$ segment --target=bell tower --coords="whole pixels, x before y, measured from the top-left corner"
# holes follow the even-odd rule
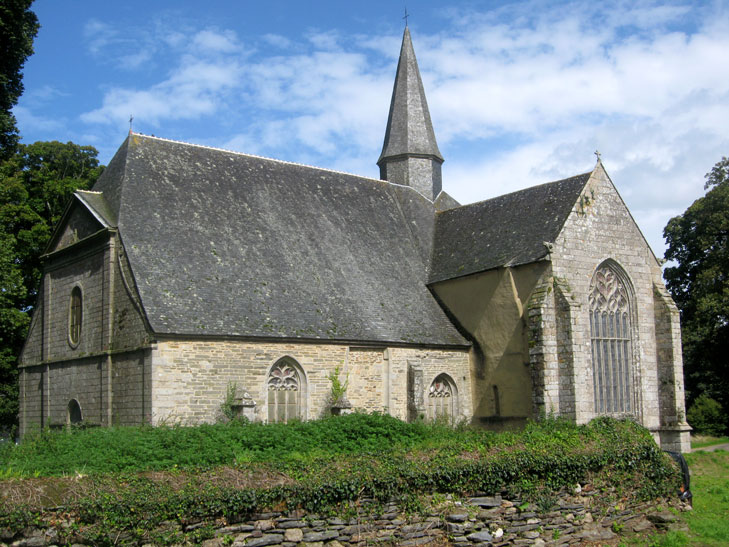
[[[442,189],[441,166],[444,160],[439,151],[431,121],[426,98],[408,27],[405,27],[393,90],[386,131],[382,152],[377,163],[380,168],[380,178],[393,183],[410,186],[433,202]]]

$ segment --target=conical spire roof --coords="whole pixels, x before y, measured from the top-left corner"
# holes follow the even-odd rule
[[[377,162],[379,166],[387,158],[408,156],[415,157],[431,157],[442,162],[443,158],[438,148],[430,116],[426,98],[408,27],[405,27],[393,91],[382,154]]]

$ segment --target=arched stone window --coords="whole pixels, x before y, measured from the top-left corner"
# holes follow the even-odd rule
[[[291,419],[304,419],[305,386],[304,374],[299,365],[292,358],[283,358],[276,362],[270,370],[267,381],[267,414],[269,423],[278,422],[286,423]]]
[[[71,399],[68,404],[67,409],[67,423],[70,425],[78,424],[82,422],[82,414],[81,410],[80,405],[76,399]]]
[[[606,261],[598,267],[591,281],[589,297],[592,361],[594,384],[594,411],[599,414],[630,414],[634,412],[633,391],[633,332],[631,312],[633,299],[630,284],[626,275],[620,267],[612,261]]]
[[[80,340],[80,336],[81,332],[83,315],[83,308],[82,295],[80,287],[74,286],[71,292],[71,298],[69,308],[68,335],[69,342],[73,347],[77,346]]]
[[[446,418],[451,421],[457,416],[458,410],[457,390],[454,382],[448,374],[442,373],[435,378],[428,389],[427,396],[427,410],[428,418],[432,420],[442,418]]]

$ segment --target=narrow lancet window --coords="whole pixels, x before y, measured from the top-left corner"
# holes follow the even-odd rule
[[[72,346],[75,346],[79,343],[81,331],[83,314],[82,297],[81,289],[77,286],[72,289],[69,313],[69,341]]]

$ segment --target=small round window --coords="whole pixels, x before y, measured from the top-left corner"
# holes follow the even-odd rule
[[[82,295],[80,287],[77,286],[72,289],[69,314],[69,341],[74,347],[79,343],[82,325],[83,312],[82,299]]]

